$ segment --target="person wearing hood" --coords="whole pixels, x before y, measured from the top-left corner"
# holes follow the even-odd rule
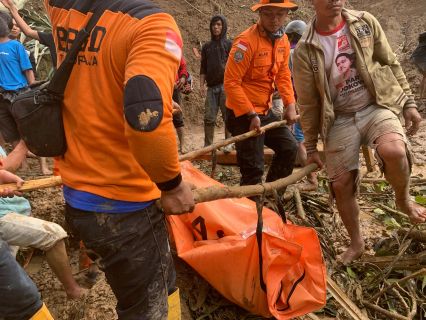
[[[415,50],[413,52],[410,58],[413,63],[417,66],[418,70],[422,73],[423,77],[422,81],[421,82],[419,91],[420,99],[421,101],[426,95],[426,32],[423,32],[423,33],[419,35],[419,43]]]
[[[227,39],[227,22],[225,17],[221,15],[217,15],[212,17],[210,24],[211,40],[203,45],[201,55],[200,78],[200,92],[202,97],[206,97],[205,104],[204,126],[205,130],[205,146],[213,144],[214,131],[217,115],[220,109],[225,123],[225,102],[226,98],[223,84],[224,78],[225,67],[233,42]],[[231,136],[225,129],[225,139]],[[207,85],[207,96],[206,93],[206,83]]]
[[[275,154],[265,181],[273,181],[290,175],[293,169],[297,152],[297,143],[289,129],[285,126],[262,132],[260,127],[280,120],[271,110],[273,92],[277,89],[284,103],[285,109],[283,116],[291,126],[298,118],[295,107],[295,99],[289,66],[290,44],[284,30],[284,23],[290,10],[295,10],[299,7],[288,0],[277,1],[267,0],[261,0],[251,9],[259,14],[259,21],[239,35],[234,42],[226,67],[224,85],[227,96],[226,104],[227,108],[226,125],[234,137],[252,130],[257,130],[259,135],[243,141],[236,143],[237,159],[241,174],[240,185],[261,184],[264,170],[264,144],[272,149]]]

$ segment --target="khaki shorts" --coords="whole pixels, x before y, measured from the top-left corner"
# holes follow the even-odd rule
[[[373,149],[380,168],[384,167],[376,151],[377,146],[374,142],[381,136],[385,134],[394,133],[401,135],[401,140],[405,142],[407,146],[407,153],[409,156],[409,150],[407,141],[401,124],[397,116],[391,111],[385,108],[375,105],[371,105],[356,113],[338,115],[326,139],[325,150],[327,173],[331,182],[335,181],[341,174],[355,170],[359,170],[359,153],[361,145],[367,145]]]
[[[0,238],[7,242],[10,246],[27,247],[35,248],[44,251],[51,249],[57,242],[67,237],[67,234],[62,227],[55,223],[50,222],[35,218],[15,213],[9,213],[0,219]]]

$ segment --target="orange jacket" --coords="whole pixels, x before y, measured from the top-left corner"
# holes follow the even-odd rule
[[[224,84],[227,97],[226,103],[228,108],[232,109],[237,117],[247,113],[255,111],[260,114],[266,114],[270,107],[271,97],[275,87],[276,86],[286,106],[295,102],[291,78],[291,74],[288,66],[288,62],[290,53],[290,45],[286,35],[275,41],[274,48],[272,45],[272,41],[267,37],[266,33],[258,23],[251,27],[239,35],[235,40],[227,62],[225,73]]]
[[[111,199],[136,202],[153,200],[161,196],[158,187],[180,179],[180,171],[175,134],[172,122],[172,92],[181,56],[182,39],[174,19],[147,1],[120,2],[109,0],[104,0],[107,8],[96,25],[87,43],[77,58],[65,92],[63,116],[68,149],[64,157],[59,160],[59,168],[64,184],[77,190],[88,192]],[[43,0],[52,23],[59,64],[63,61],[66,51],[70,47],[77,31],[86,25],[92,13],[81,9],[88,0],[63,1],[59,0]],[[140,125],[142,129],[134,128]],[[132,110],[132,114],[125,111]]]

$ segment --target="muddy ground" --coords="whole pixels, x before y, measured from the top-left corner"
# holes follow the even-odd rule
[[[182,31],[185,43],[185,52],[191,72],[195,79],[195,88],[199,87],[198,80],[199,62],[192,52],[192,48],[197,48],[209,38],[208,26],[209,18],[214,12],[221,12],[229,18],[229,33],[232,38],[256,20],[256,16],[248,10],[254,1],[196,0],[185,0],[177,1],[157,0],[167,11],[174,15]],[[413,89],[416,94],[421,77],[408,60],[409,55],[416,45],[418,33],[426,30],[426,0],[413,0],[405,2],[393,0],[372,1],[362,0],[349,1],[349,5],[359,9],[365,9],[375,14],[383,26],[393,47],[397,53]],[[112,320],[116,318],[114,309],[115,299],[102,274],[85,301],[75,302],[68,301],[59,283],[53,275],[40,252],[36,252],[27,270],[39,288],[45,301],[56,319]],[[181,289],[183,320],[202,319],[262,319],[251,315],[225,300],[182,261],[176,258],[175,262],[178,273],[178,285]],[[30,192],[27,196],[31,201],[35,216],[64,225],[63,213],[64,205],[60,188]],[[188,148],[193,149],[201,148],[203,142],[202,118],[203,114],[203,102],[196,89],[192,94],[186,97],[183,108],[186,116],[186,125]],[[389,232],[380,219],[374,213],[376,199],[366,194],[361,196],[362,224],[367,240],[368,254],[374,254],[373,247],[380,239]],[[416,159],[412,175],[425,178],[426,174],[426,121],[423,121],[420,132],[411,140]],[[340,253],[349,241],[338,218],[328,213],[320,213],[326,223],[335,224],[336,229],[329,242],[335,252]],[[216,173],[216,178],[226,184],[237,184],[240,175],[235,167],[219,167]],[[78,242],[70,237],[68,250],[74,272],[78,274]],[[301,9],[293,16],[307,20],[312,12],[308,0],[300,1]],[[39,170],[37,161],[30,159],[30,170],[18,172],[25,178],[35,178]],[[345,316],[325,308],[318,316],[344,319]],[[197,162],[196,166],[209,173],[210,164],[205,162]],[[217,138],[223,138],[223,129],[218,127]],[[76,276],[84,281],[84,273]],[[290,216],[294,214],[294,209],[290,206]],[[335,267],[331,261],[328,268]]]

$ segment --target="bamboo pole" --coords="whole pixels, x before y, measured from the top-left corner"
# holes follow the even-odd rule
[[[210,152],[221,147],[237,142],[239,142],[258,135],[260,134],[256,130],[252,130],[243,134],[224,140],[214,143],[211,145],[185,154],[180,156],[179,159],[180,161],[191,160],[199,156]],[[261,132],[265,131],[283,126],[287,123],[285,119],[281,121],[277,121],[269,124],[265,126],[261,127]]]

